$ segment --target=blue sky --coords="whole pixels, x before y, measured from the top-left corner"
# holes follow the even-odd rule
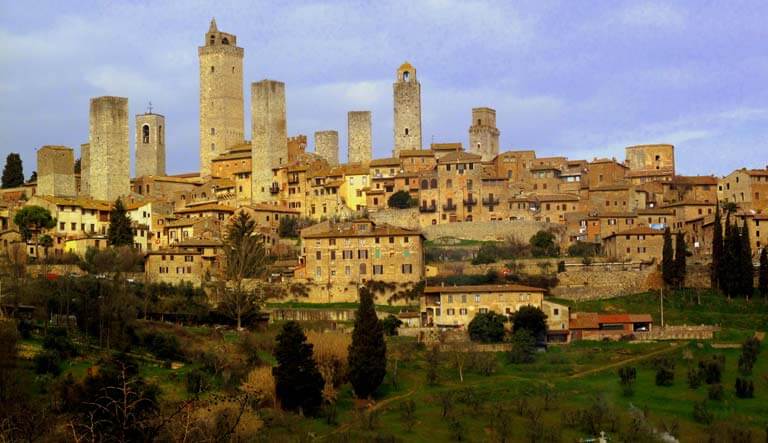
[[[675,144],[679,173],[724,175],[739,167],[766,167],[768,158],[768,1],[505,1],[441,0],[318,2],[221,1],[206,3],[191,1],[143,2],[0,1],[0,152],[21,152],[27,176],[35,167],[35,150],[45,144],[62,144],[77,148],[88,139],[88,98],[103,95],[129,96],[130,114],[145,112],[148,100],[167,118],[168,169],[170,173],[198,170],[198,46],[202,44],[211,16],[215,16],[220,30],[236,34],[245,54],[246,134],[250,135],[249,84],[267,77],[286,82],[289,135],[332,129],[340,132],[341,158],[346,158],[346,111],[373,110],[374,156],[389,156],[392,148],[392,84],[397,66],[408,59],[417,69],[422,91],[424,145],[433,141],[467,141],[471,107],[488,106],[496,109],[502,149],[536,149],[538,155],[565,155],[570,158],[623,157],[625,145],[664,142]]]

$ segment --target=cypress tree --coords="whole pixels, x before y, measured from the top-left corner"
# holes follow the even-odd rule
[[[356,314],[352,339],[348,356],[349,379],[358,398],[368,398],[373,394],[383,381],[386,371],[386,345],[382,326],[376,314],[372,292],[366,287],[360,287],[360,304]]]
[[[675,254],[674,258],[675,278],[678,287],[684,286],[687,269],[686,256],[687,258],[687,249],[683,232],[677,234],[676,239]]]
[[[740,258],[739,262],[740,272],[740,295],[744,296],[748,299],[753,295],[754,289],[754,268],[752,262],[752,256],[751,247],[749,239],[749,232],[746,220],[746,218],[741,230],[740,245]]]
[[[110,245],[114,246],[133,245],[133,231],[131,227],[131,220],[120,198],[118,198],[115,203],[113,208],[110,213],[110,223],[107,234],[108,240]]]
[[[663,241],[662,262],[662,278],[665,286],[671,286],[675,281],[675,276],[674,255],[671,236],[671,233],[668,227],[664,231]]]
[[[739,233],[739,228],[735,225],[727,221],[726,225],[727,229],[724,244],[724,253],[723,276],[725,291],[728,297],[739,295],[741,280],[741,268],[740,264],[741,256],[741,241]]]
[[[723,246],[723,235],[722,224],[719,207],[721,205],[717,204],[714,220],[712,247],[712,258],[710,272],[711,287],[714,289],[720,289],[720,276],[722,272],[721,268],[722,264]]]
[[[759,271],[758,286],[760,295],[764,297],[764,298],[768,297],[768,247],[763,247],[760,255],[759,266]]]
[[[33,183],[37,181],[37,171],[33,171],[30,176],[30,177],[27,182],[28,183]]]
[[[22,186],[24,182],[23,166],[21,158],[18,153],[10,153],[7,157],[2,176],[2,188],[12,188]]]
[[[313,357],[313,345],[307,342],[306,336],[297,322],[289,321],[283,327],[280,333],[276,338],[277,342],[274,353],[278,365],[272,369],[275,380],[276,395],[284,409],[299,412],[309,416],[317,414],[322,402],[322,392],[324,381]]]

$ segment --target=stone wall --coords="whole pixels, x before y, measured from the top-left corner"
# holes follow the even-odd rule
[[[394,106],[394,154],[396,158],[401,150],[422,150],[421,115],[420,84],[416,77],[416,71],[410,64],[406,63],[399,68],[396,81],[393,86]]]
[[[270,187],[273,182],[273,169],[288,162],[285,84],[281,82],[272,80],[262,80],[251,85],[252,144],[252,201],[256,203],[267,202],[273,199]]]
[[[90,145],[87,143],[80,145],[81,151],[80,157],[81,161],[80,182],[80,195],[85,196],[90,196]]]
[[[370,163],[372,156],[372,116],[371,111],[350,111],[348,114],[348,163]]]
[[[94,199],[112,202],[119,197],[124,196],[130,193],[130,158],[128,117],[128,98],[106,96],[91,99],[90,104],[89,135],[90,156],[89,169],[89,179],[90,194]]]
[[[329,165],[337,165],[339,162],[339,139],[338,132],[334,130],[326,130],[324,131],[317,131],[314,133],[315,153],[328,161]]]
[[[420,229],[419,218],[419,213],[417,208],[412,208],[408,209],[384,209],[369,213],[369,218],[377,224],[388,224],[399,227],[409,229]]]
[[[658,287],[659,276],[655,266],[649,266],[641,268],[627,267],[619,265],[612,268],[608,267],[597,268],[587,267],[577,270],[569,270],[557,274],[559,284],[550,291],[555,296],[571,300],[589,300],[607,298],[637,293]]]
[[[506,220],[502,221],[475,222],[469,223],[451,223],[432,225],[423,228],[424,234],[428,240],[437,239],[443,237],[453,237],[462,239],[483,241],[494,240],[504,240],[511,236],[520,240],[526,242],[537,232],[543,229],[545,230],[555,226],[547,223],[524,220]]]

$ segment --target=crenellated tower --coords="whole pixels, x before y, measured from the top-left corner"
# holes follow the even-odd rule
[[[469,129],[469,152],[482,156],[482,161],[486,162],[491,160],[499,154],[499,138],[500,132],[496,126],[496,110],[486,107],[472,108],[472,123]]]

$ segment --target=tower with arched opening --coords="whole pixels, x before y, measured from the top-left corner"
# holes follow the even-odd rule
[[[416,74],[416,70],[410,63],[405,62],[398,68],[395,82],[393,86],[394,110],[394,145],[393,154],[396,158],[401,150],[413,150],[422,149],[421,112],[420,87]]]
[[[136,160],[136,168],[135,173],[136,177],[149,176],[161,176],[166,174],[165,133],[165,119],[163,115],[147,112],[148,113],[136,115],[136,142],[135,146]]]

